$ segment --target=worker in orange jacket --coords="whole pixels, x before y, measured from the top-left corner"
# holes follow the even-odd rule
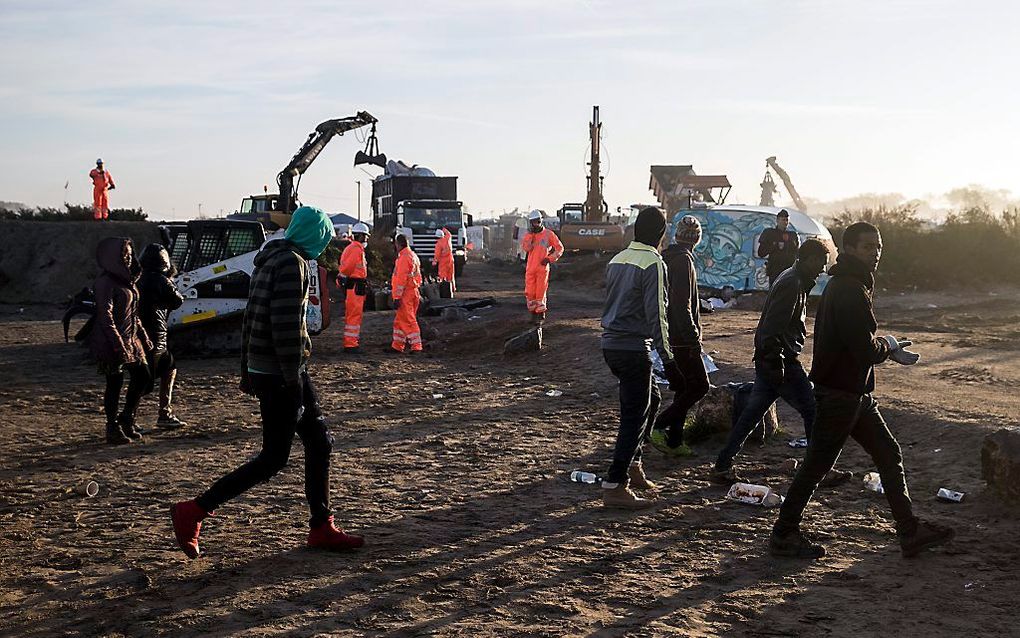
[[[438,267],[438,276],[441,281],[446,281],[450,282],[452,291],[456,291],[455,276],[455,264],[452,246],[452,233],[446,228],[436,229],[436,234],[437,240],[432,261],[432,265]]]
[[[108,191],[116,188],[112,178],[109,172],[104,170],[103,160],[101,158],[96,160],[96,167],[90,171],[89,176],[92,180],[93,184],[94,208],[94,219],[98,221],[107,220],[109,216]]]
[[[420,301],[419,287],[423,282],[419,257],[409,248],[407,236],[399,232],[395,237],[394,242],[398,253],[391,282],[393,305],[396,310],[393,332],[392,349],[397,352],[404,352],[406,344],[410,344],[410,352],[420,352],[423,348],[420,330],[416,317]]]
[[[558,260],[563,254],[563,245],[555,233],[543,227],[541,211],[533,210],[529,215],[529,230],[521,240],[521,249],[527,256],[525,282],[525,294],[528,310],[531,314],[533,323],[540,324],[544,321],[547,308],[547,295],[550,264]]]
[[[352,240],[343,251],[339,264],[338,284],[345,293],[345,318],[343,346],[345,353],[352,354],[360,353],[359,343],[364,304],[367,293],[367,264],[365,250],[367,244],[368,228],[365,223],[359,222],[352,227]]]

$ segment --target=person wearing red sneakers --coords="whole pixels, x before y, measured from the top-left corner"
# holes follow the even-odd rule
[[[318,208],[303,206],[296,210],[287,228],[285,239],[267,242],[257,256],[242,328],[242,358],[241,389],[259,399],[263,426],[262,449],[257,456],[220,479],[197,499],[176,503],[170,508],[176,542],[189,558],[196,558],[200,553],[198,542],[202,521],[218,507],[259,483],[268,481],[287,464],[295,432],[302,440],[305,452],[305,492],[311,512],[308,545],[329,550],[354,549],[363,545],[363,538],[345,533],[335,527],[329,504],[329,468],[332,442],[306,367],[311,345],[305,320],[309,286],[308,259],[318,258],[334,236],[333,226],[328,216]]]

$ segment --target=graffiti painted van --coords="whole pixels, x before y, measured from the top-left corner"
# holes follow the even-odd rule
[[[679,211],[672,216],[669,237],[672,244],[676,226],[681,217],[688,214],[698,217],[703,229],[702,241],[694,250],[699,287],[716,291],[728,285],[741,292],[768,289],[768,278],[765,272],[765,260],[757,257],[758,242],[763,229],[776,227],[776,214],[783,208],[739,205],[719,205]],[[830,262],[835,259],[836,251],[830,233],[821,223],[804,213],[791,208],[785,208],[790,216],[790,229],[797,232],[801,243],[810,238],[818,239],[830,248]],[[811,294],[820,295],[829,277],[823,272]]]

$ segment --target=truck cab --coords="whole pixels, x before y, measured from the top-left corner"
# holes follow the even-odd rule
[[[237,219],[246,219],[258,221],[271,230],[286,228],[289,223],[292,211],[285,212],[280,209],[280,196],[274,192],[260,195],[253,195],[243,198],[237,215]]]
[[[461,276],[466,260],[466,248],[467,242],[466,227],[472,225],[471,215],[463,213],[463,202],[451,200],[405,200],[398,203],[396,211],[396,227],[408,237],[411,248],[418,256],[426,273],[431,269],[431,262],[437,241],[435,230],[444,228],[450,231],[455,263],[455,275]]]

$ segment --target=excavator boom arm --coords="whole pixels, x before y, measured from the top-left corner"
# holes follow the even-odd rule
[[[794,186],[788,173],[777,164],[775,155],[766,159],[767,165],[774,170],[783,182],[797,209],[803,212],[807,212],[807,207]]]
[[[294,178],[304,173],[316,159],[328,143],[337,135],[342,135],[348,131],[375,124],[378,120],[368,112],[362,111],[351,117],[328,120],[319,124],[283,170],[279,174],[277,179],[280,197],[280,210],[289,213],[293,207],[297,197]]]

